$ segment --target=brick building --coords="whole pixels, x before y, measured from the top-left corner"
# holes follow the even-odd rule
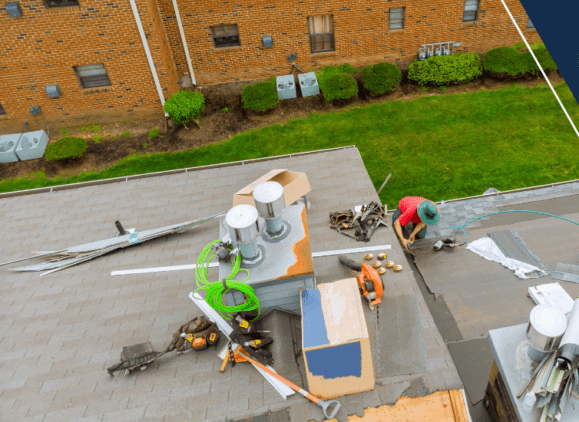
[[[290,73],[291,66],[287,56],[295,52],[295,62],[303,72],[326,64],[347,62],[357,67],[384,61],[392,62],[415,58],[422,44],[453,41],[462,43],[458,50],[469,52],[485,52],[492,48],[516,43],[521,40],[500,0],[396,0],[340,2],[336,0],[292,0],[280,3],[251,0],[238,1],[178,0],[17,0],[6,3],[0,10],[0,126],[15,127],[31,117],[29,108],[38,104],[46,117],[65,121],[72,118],[115,118],[163,116],[160,95],[165,99],[179,89],[178,80],[185,73],[192,73],[197,86],[229,82],[255,80]],[[506,0],[508,7],[530,43],[539,39],[519,0]],[[60,98],[51,98],[45,85],[58,85]]]

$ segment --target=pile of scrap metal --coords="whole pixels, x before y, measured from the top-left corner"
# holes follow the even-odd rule
[[[386,219],[387,221],[386,209],[375,201],[369,204],[357,207],[353,210],[349,210],[338,212],[334,212],[330,213],[330,228],[337,230],[341,234],[355,239],[358,241],[368,242],[376,229],[381,225],[387,226]],[[343,230],[349,230],[354,228],[354,237]]]
[[[544,355],[532,373],[530,378],[516,397],[520,399],[526,392],[523,402],[523,411],[530,412],[534,405],[541,410],[539,422],[551,422],[560,421],[572,396],[577,397],[579,393],[579,298],[575,302],[568,320],[563,313],[556,308],[546,305],[538,305],[533,309],[527,331],[527,337],[529,341],[527,355],[537,361]]]
[[[221,217],[224,213],[218,213],[210,217],[150,230],[139,232],[133,230],[125,231],[119,221],[115,222],[118,232],[116,237],[111,238],[56,251],[42,252],[35,252],[36,256],[24,258],[0,264],[0,266],[35,258],[40,258],[43,262],[39,264],[25,267],[11,268],[12,271],[46,271],[41,276],[73,266],[90,260],[106,254],[115,250],[125,248],[164,236],[184,232],[194,228],[214,218]]]

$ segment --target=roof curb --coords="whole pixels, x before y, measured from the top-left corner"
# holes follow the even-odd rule
[[[68,184],[32,189],[0,193],[0,199],[44,193],[47,193],[78,188],[124,182],[133,180],[177,174],[219,168],[256,163],[260,162],[315,154],[352,148],[358,148],[354,145],[341,147],[290,154],[262,158],[232,162],[203,166],[192,167],[158,172],[140,174],[136,175],[91,181]]]

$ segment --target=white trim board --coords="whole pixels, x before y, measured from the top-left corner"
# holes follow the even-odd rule
[[[172,266],[162,267],[158,267],[139,269],[111,271],[111,276],[115,276],[150,273],[186,270],[194,270],[198,266],[195,264],[190,264],[186,265]],[[379,250],[387,250],[391,249],[391,245],[380,245],[376,246],[371,246],[359,248],[347,249],[312,253],[313,258],[325,256],[329,256],[343,254],[369,252]],[[219,263],[217,262],[212,262],[207,265],[211,268],[214,267],[218,267]]]

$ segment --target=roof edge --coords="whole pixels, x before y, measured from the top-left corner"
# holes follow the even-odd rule
[[[295,157],[345,149],[353,148],[357,149],[355,145],[348,146],[290,154],[261,158],[203,166],[191,167],[179,169],[120,177],[68,184],[39,188],[0,193],[0,199],[21,196],[52,192],[113,183],[118,183],[133,180],[177,174],[232,166],[249,164],[259,162]]]

